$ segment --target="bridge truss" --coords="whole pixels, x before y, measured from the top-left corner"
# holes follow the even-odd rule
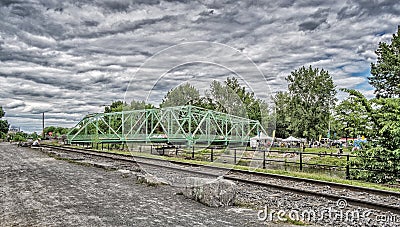
[[[190,145],[197,144],[208,144],[217,143],[225,145],[232,143],[239,143],[243,144],[249,142],[250,137],[262,132],[266,134],[265,130],[258,121],[201,108],[189,105],[164,108],[136,110],[108,113],[101,113],[89,115],[80,121],[67,135],[67,143],[133,143],[137,142],[142,143],[155,143],[159,142]]]

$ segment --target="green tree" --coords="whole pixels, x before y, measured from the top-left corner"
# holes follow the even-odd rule
[[[377,97],[400,97],[400,25],[398,28],[397,34],[393,34],[393,37],[390,44],[380,42],[376,54],[378,55],[377,64],[371,63],[371,77],[368,78],[371,85],[375,87],[375,93]]]
[[[7,120],[1,120],[5,115],[5,113],[2,107],[0,105],[0,138],[4,138],[8,132],[9,128],[9,125]]]
[[[335,120],[341,125],[342,135],[346,137],[351,137],[355,138],[358,136],[365,136],[370,137],[372,134],[372,130],[373,124],[372,124],[370,115],[367,109],[364,105],[366,98],[359,91],[346,89],[340,89],[343,91],[349,93],[349,97],[340,102],[335,108],[334,112],[335,116]]]
[[[0,119],[5,116],[5,113],[2,107],[0,105]]]
[[[27,133],[23,132],[18,132],[13,136],[12,141],[16,142],[20,142],[27,141],[28,135]]]
[[[142,100],[143,101],[132,100],[129,106],[127,106],[126,110],[134,110],[151,109],[155,107],[151,104],[147,103],[146,102]]]
[[[162,101],[162,102],[159,107],[168,107],[185,105],[197,103],[199,101],[200,97],[200,93],[195,87],[188,83],[184,83],[184,84],[170,90],[166,95]]]
[[[228,86],[228,82],[221,83],[221,82],[215,80],[211,82],[209,90],[207,90],[206,95],[210,101],[211,99],[215,106],[215,110],[221,112],[235,115],[245,117],[246,113],[246,109],[244,104],[237,92],[238,89],[240,89],[240,86],[230,83]]]
[[[361,179],[379,183],[393,183],[399,178],[400,168],[398,164],[400,161],[400,98],[381,98],[377,99],[371,100],[371,104],[375,107],[369,112],[377,130],[374,129],[376,142],[371,143],[371,148],[359,150],[355,152],[358,157],[353,161],[353,165],[356,167],[367,170],[376,170],[374,171],[353,171],[353,174],[356,179]]]
[[[358,156],[352,162],[353,166],[361,170],[353,169],[352,174],[353,178],[358,179],[381,183],[395,182],[399,175],[400,167],[398,164],[400,161],[400,98],[380,98],[368,100],[359,92],[355,90],[344,90],[347,92],[360,104],[364,107],[372,128],[370,135],[370,143],[364,148],[353,153]]]
[[[273,124],[273,117],[270,113],[269,105],[264,101],[256,97],[253,92],[249,91],[243,86],[240,85],[238,80],[234,77],[230,78],[228,77],[223,83],[214,80],[210,85],[210,89],[206,93],[207,105],[217,111],[234,115],[258,121],[262,124],[263,127],[270,135],[275,127],[275,124]],[[256,134],[258,132],[255,131],[252,133]]]
[[[200,107],[206,109],[213,110],[217,110],[217,104],[209,97],[200,97],[200,99],[199,99],[192,104],[195,106]]]
[[[127,105],[122,101],[114,101],[116,102],[111,102],[113,103],[109,106],[106,106],[104,112],[104,113],[119,112],[123,111],[124,109]]]
[[[315,140],[320,135],[326,135],[328,131],[328,126],[330,114],[330,110],[334,107],[336,91],[332,78],[328,72],[322,69],[320,70],[317,68],[313,69],[311,66],[307,68],[303,66],[299,69],[292,72],[286,79],[288,83],[288,96],[289,125],[288,130],[292,132],[294,136],[303,137],[310,139],[314,138]]]
[[[39,134],[38,136],[37,132],[34,132],[28,136],[33,139],[34,140],[35,140],[39,138]]]
[[[105,115],[104,120],[105,122],[101,121],[100,120],[99,127],[99,128],[103,130],[103,132],[107,132],[109,127],[113,129],[118,133],[122,133],[122,127],[120,127],[122,124],[122,117],[120,116],[111,116]],[[129,108],[129,107],[125,102],[118,100],[120,101],[113,101],[110,106],[106,106],[104,112],[104,113],[121,112]],[[97,133],[97,128],[93,125],[88,125],[88,130],[93,133]],[[106,125],[108,124],[109,121],[110,125]]]
[[[379,142],[379,145],[389,150],[396,150],[400,153],[400,98],[388,98],[384,99],[377,99],[373,100],[374,104],[379,108],[374,113],[374,118],[378,129],[377,133],[377,137]]]
[[[47,126],[49,127],[45,127],[44,131],[45,135],[48,135],[50,131],[51,132],[53,136],[59,136],[64,135],[68,133],[70,129],[68,128],[52,126]]]
[[[207,93],[208,100],[213,100],[214,105],[216,110],[222,112],[244,117],[254,120],[262,121],[269,119],[268,109],[268,105],[260,99],[256,98],[253,92],[247,91],[245,87],[240,85],[238,80],[234,77],[230,78],[228,77],[224,83],[215,80],[210,84],[210,88]],[[262,113],[265,111],[267,113]]]
[[[279,92],[275,95],[274,100],[275,110],[273,114],[274,118],[276,122],[276,132],[275,136],[279,138],[287,138],[292,133],[289,129],[290,123],[290,119],[289,100],[290,100],[289,96],[287,92]]]

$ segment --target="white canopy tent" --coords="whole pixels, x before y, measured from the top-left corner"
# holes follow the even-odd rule
[[[271,144],[273,140],[273,137],[270,137],[262,133],[260,133],[260,135],[250,138],[250,146],[254,148],[259,146],[260,145],[267,145],[268,141]]]
[[[284,142],[301,142],[301,139],[298,139],[292,136],[291,136],[287,138],[282,140]]]

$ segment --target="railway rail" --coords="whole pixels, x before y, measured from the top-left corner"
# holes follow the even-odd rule
[[[359,206],[382,211],[387,211],[396,214],[400,214],[400,193],[398,192],[363,187],[309,179],[265,173],[243,170],[197,164],[146,157],[123,154],[118,154],[84,148],[77,148],[48,145],[43,145],[43,147],[66,153],[73,153],[85,156],[89,156],[122,162],[126,162],[142,166],[147,166],[151,168],[159,168],[167,169],[171,171],[177,171],[212,177],[218,177],[222,175],[226,179],[241,183],[254,185],[271,188],[282,191],[297,193],[303,195],[321,197],[334,201],[345,200],[351,205]]]

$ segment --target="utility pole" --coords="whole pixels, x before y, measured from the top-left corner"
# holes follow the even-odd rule
[[[330,102],[329,100],[328,105],[328,113],[329,111],[328,118],[328,136],[327,136],[330,141],[330,136],[331,138],[330,134],[331,128],[330,120],[331,112],[330,105],[331,107]]]
[[[44,119],[45,121],[45,114],[43,111],[42,116],[42,138],[44,139],[45,138],[45,134],[44,130],[45,126]]]

